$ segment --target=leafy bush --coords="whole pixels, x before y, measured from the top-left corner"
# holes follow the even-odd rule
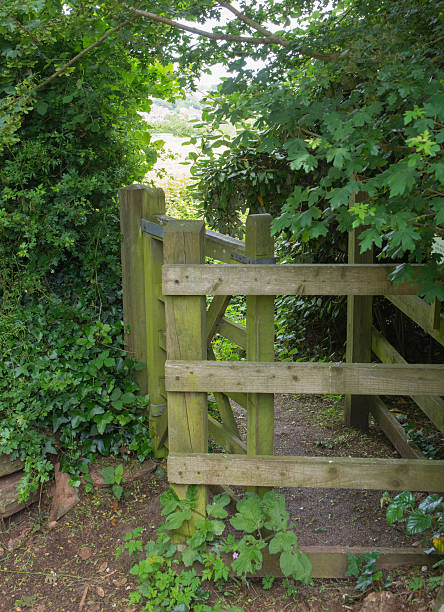
[[[0,26],[2,70],[0,77],[0,320],[0,452],[24,459],[26,474],[19,493],[22,497],[48,479],[52,470],[51,455],[60,454],[62,470],[70,472],[76,485],[96,454],[117,453],[124,445],[144,457],[151,451],[143,412],[148,399],[137,397],[132,372],[137,365],[125,359],[122,342],[120,258],[120,233],[116,192],[119,187],[142,179],[157,157],[146,126],[136,110],[149,110],[151,96],[173,97],[178,88],[171,65],[160,65],[149,44],[151,34],[146,30],[142,44],[136,24],[131,32],[121,28],[119,36],[109,37],[93,51],[85,52],[93,42],[116,29],[122,16],[110,3],[71,0],[62,4],[48,0],[8,0],[0,6]],[[75,56],[86,53],[55,79],[54,72]],[[162,36],[158,33],[156,45],[161,44]]]
[[[0,322],[2,352],[0,356],[0,452],[25,461],[25,477],[21,484],[21,496],[26,497],[28,492],[49,479],[52,471],[51,455],[60,454],[62,470],[67,471],[74,477],[87,472],[88,462],[98,455],[117,454],[123,446],[136,452],[141,460],[151,451],[144,410],[149,398],[136,395],[137,387],[131,376],[132,370],[140,366],[125,358],[122,348],[122,324],[118,322],[112,325],[98,321],[92,322],[85,316],[89,314],[82,307],[69,306],[66,302],[53,298],[49,303],[29,304],[1,317]]]

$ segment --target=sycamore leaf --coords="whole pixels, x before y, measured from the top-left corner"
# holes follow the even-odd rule
[[[386,173],[384,183],[390,187],[390,197],[394,197],[397,195],[401,195],[411,190],[415,184],[417,173],[414,167],[409,167],[407,163],[399,163],[392,166]]]
[[[380,248],[382,244],[382,236],[373,228],[369,228],[360,233],[359,237],[360,247],[360,252],[363,253],[368,250],[372,248],[373,244],[375,244]]]
[[[351,154],[349,150],[343,147],[339,147],[335,148],[329,150],[326,157],[328,162],[333,161],[333,166],[340,169],[343,168],[345,160],[351,160]]]
[[[444,198],[436,198],[432,200],[432,206],[433,210],[435,210],[437,214],[435,220],[436,225],[444,225]]]
[[[442,184],[444,185],[444,161],[441,161],[433,164],[432,167],[435,174],[436,179]]]
[[[318,166],[318,160],[312,155],[308,151],[304,151],[295,154],[292,159],[290,163],[290,168],[293,170],[298,170],[303,168],[306,173],[310,172]]]

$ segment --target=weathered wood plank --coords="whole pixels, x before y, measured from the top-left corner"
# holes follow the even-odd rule
[[[346,349],[346,363],[367,363],[371,361],[372,295],[347,295],[347,326]],[[344,421],[346,425],[367,431],[369,422],[369,397],[362,395],[351,395],[347,394],[345,398]],[[359,234],[362,229],[349,231],[348,242],[348,264],[373,264],[373,249],[368,250],[364,253],[360,252]],[[355,195],[351,197],[355,202]]]
[[[444,572],[441,580],[441,584],[439,589],[434,603],[433,612],[444,612]]]
[[[428,417],[439,430],[444,433],[444,400],[439,396],[431,396],[415,394],[410,397]],[[372,349],[375,355],[384,363],[390,363],[407,364],[407,362],[389,342],[376,328],[372,328]]]
[[[221,447],[229,453],[234,454],[246,454],[246,444],[237,436],[225,428],[223,424],[220,423],[211,416],[209,414],[208,421],[208,425],[209,437]]]
[[[230,295],[226,296],[220,295],[222,296],[214,296],[212,301],[207,311],[206,316],[207,344],[210,345],[212,339],[218,328],[220,322],[223,317],[231,299]]]
[[[435,315],[432,318],[432,306],[428,305],[424,300],[414,295],[407,296],[395,295],[390,292],[384,296],[406,315],[421,327],[439,343],[444,346],[444,315],[440,314],[439,321],[439,327]]]
[[[225,337],[238,346],[242,348],[246,349],[246,328],[242,325],[235,322],[225,317],[223,317],[219,323],[217,330],[217,333]]]
[[[248,295],[246,301],[247,306],[246,323],[246,343],[247,361],[252,362],[274,362],[274,296]],[[247,393],[247,453],[252,456],[259,455],[273,455],[274,427],[274,394]],[[274,257],[274,241],[271,235],[271,225],[272,217],[268,214],[248,215],[246,225],[246,255],[253,259]],[[262,488],[253,491],[261,495],[267,491]]]
[[[167,297],[165,301],[168,358],[181,359],[206,359],[207,351],[205,316],[205,301],[203,297],[194,296]],[[167,392],[168,412],[168,439],[170,452],[208,452],[208,412],[207,393],[192,392],[186,393],[175,393]],[[203,245],[204,223],[196,221],[176,221],[167,223],[164,233],[164,262],[197,263],[203,261],[204,254]],[[191,534],[194,529],[194,519],[206,514],[207,487],[199,487],[196,514],[191,521],[185,523],[179,532],[181,536]],[[179,487],[175,490],[180,498],[186,496],[186,488]]]
[[[225,428],[238,438],[240,438],[240,436],[238,428],[230,402],[229,398],[226,394],[218,392],[214,392],[213,395],[217,405],[219,413]],[[208,348],[208,359],[215,361],[216,360],[213,349],[210,345]]]
[[[232,400],[244,408],[246,408],[247,399],[247,395],[246,393],[236,392],[231,392],[227,394]]]
[[[242,241],[215,231],[206,229],[204,239],[205,256],[227,263],[238,263],[237,260],[232,259],[231,255],[233,252],[241,255],[245,253],[245,243]],[[165,225],[170,221],[176,221],[180,220],[164,214],[158,216],[156,220],[160,225]]]
[[[345,578],[348,567],[348,553],[358,556],[358,555],[375,551],[373,547],[350,547],[334,546],[303,546],[299,548],[309,556],[312,566],[311,578]],[[441,558],[438,554],[427,555],[416,548],[378,547],[379,557],[376,564],[379,569],[391,569],[408,565],[417,565],[430,567]],[[276,577],[282,577],[278,555],[271,555],[265,549],[263,553],[263,564],[261,569],[247,577],[260,577],[267,574]],[[222,554],[222,559],[229,568],[232,562],[232,556],[228,554]],[[204,568],[201,564],[195,564],[193,568],[199,576]],[[434,612],[438,612],[435,608]]]
[[[0,482],[0,518],[6,518],[18,512],[38,500],[40,495],[39,491],[32,492],[27,500],[23,502],[18,502],[18,486],[23,475],[23,472],[15,472],[3,477]]]
[[[147,363],[146,349],[145,303],[143,248],[143,239],[141,229],[141,221],[149,196],[158,197],[158,190],[149,188],[143,185],[135,184],[119,189],[120,219],[120,228],[122,236],[121,246],[123,315],[125,332],[124,337],[125,347],[129,356],[139,362]],[[136,379],[143,394],[147,393],[148,385],[147,372],[145,368],[135,373]]]
[[[167,453],[163,445],[165,440],[167,422],[164,379],[164,364],[166,359],[165,346],[165,308],[161,293],[161,268],[163,264],[163,242],[150,235],[143,233],[143,260],[145,276],[145,302],[146,308],[145,315],[146,337],[146,357],[148,381],[148,390],[150,397],[149,424],[150,434],[153,444],[153,449],[155,457],[164,457]],[[165,213],[165,199],[162,191],[155,197],[149,194],[143,209],[143,218],[154,223],[158,215]]]
[[[401,490],[444,492],[444,461],[436,461],[413,459],[395,459],[336,457],[313,457],[245,456],[230,454],[179,454],[171,453],[168,458],[168,477],[170,482],[184,484],[228,484],[232,486],[259,486],[282,487],[333,488],[376,490]]]
[[[416,445],[408,443],[406,435],[404,430],[398,421],[385,404],[378,396],[368,398],[371,412],[376,421],[393,445],[403,458],[420,459],[425,459],[425,457]]]
[[[18,459],[11,462],[10,455],[2,454],[4,455],[0,455],[0,477],[8,475],[19,471],[24,467],[24,463]]]
[[[272,363],[220,361],[216,362],[202,361],[167,361],[165,367],[167,391],[210,391],[233,392],[240,391],[250,393],[292,393],[337,394],[345,393],[371,395],[411,395],[416,392],[425,395],[444,395],[444,365],[378,364],[314,363],[310,362],[290,363]]]
[[[283,265],[263,264],[240,264],[236,266],[228,266],[223,264],[197,265],[166,265],[163,269],[163,295],[280,295],[410,295],[416,293],[417,288],[413,285],[405,283],[396,286],[386,277],[395,267],[390,264],[287,264]]]
[[[233,252],[241,255],[245,253],[245,243],[239,240],[211,230],[205,230],[205,255],[219,261],[230,263],[239,263],[230,256]]]

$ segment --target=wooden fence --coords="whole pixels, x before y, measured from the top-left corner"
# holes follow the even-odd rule
[[[374,265],[357,254],[355,234],[350,235],[349,265],[274,265],[269,215],[250,215],[247,220],[245,243],[204,229],[203,221],[171,221],[165,215],[163,191],[134,185],[120,191],[123,242],[122,249],[125,324],[130,326],[127,342],[129,352],[148,365],[139,382],[151,394],[150,423],[156,456],[164,456],[168,447],[168,478],[181,496],[191,484],[199,485],[198,513],[205,514],[209,485],[238,485],[264,491],[263,487],[322,487],[388,490],[444,491],[444,461],[425,460],[417,449],[408,443],[402,428],[378,396],[383,395],[410,395],[440,431],[444,431],[444,365],[408,364],[371,324],[371,295],[384,295],[443,345],[444,341],[444,319],[439,312],[439,304],[431,307],[415,296],[416,288],[408,284],[394,285],[386,278],[393,266]],[[273,457],[273,393],[346,393],[346,423],[365,430],[370,410],[404,459],[367,459],[344,457]],[[303,295],[348,295],[347,363],[274,363],[274,294]],[[247,361],[215,362],[210,342],[216,331],[246,349]],[[247,295],[246,328],[232,322],[223,316],[232,295]],[[241,441],[230,403],[230,397],[247,409],[247,443]],[[326,547],[312,553],[324,576],[337,576],[337,571],[328,560],[335,550]],[[386,550],[394,563],[410,562],[412,550]],[[222,423],[208,415],[208,392],[215,396]],[[208,455],[209,437],[228,452]],[[207,255],[225,264],[204,264]],[[204,297],[215,296],[207,311]],[[371,363],[372,350],[382,363]],[[348,549],[340,549],[343,557]]]

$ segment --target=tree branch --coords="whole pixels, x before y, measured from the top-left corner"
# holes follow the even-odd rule
[[[289,41],[279,36],[277,36],[251,18],[245,15],[238,10],[229,3],[224,1],[219,1],[218,4],[223,7],[230,11],[235,15],[242,21],[249,26],[262,34],[267,37],[274,40],[279,41],[277,44],[281,44],[283,46],[287,46],[290,44]]]
[[[258,45],[270,45],[274,44],[285,47],[289,47],[294,42],[278,36],[273,34],[266,29],[267,35],[262,37],[243,36],[210,32],[182,24],[178,22],[154,13],[139,9],[129,5],[125,4],[127,8],[140,16],[169,25],[177,29],[183,30],[209,39],[230,42],[237,42]],[[301,55],[323,61],[333,61],[339,58],[339,53],[325,54],[321,54],[311,51],[303,46],[297,50]],[[258,24],[235,9],[227,3],[218,3],[234,13],[243,21],[258,31],[263,33],[263,28]],[[259,25],[261,30],[257,29]]]
[[[34,43],[38,46],[40,45],[40,41],[28,30],[23,25],[14,15],[10,14],[9,13],[9,17],[11,17],[19,28],[27,35],[31,38]]]
[[[255,37],[247,37],[235,35],[214,33],[190,26],[185,25],[178,22],[154,13],[139,9],[129,5],[125,5],[130,10],[134,12],[137,16],[141,16],[148,19],[169,25],[177,29],[183,30],[188,32],[214,40],[219,40],[231,42],[237,42],[253,44],[278,44],[282,45],[282,40],[279,36],[276,40],[271,40],[268,36],[263,38]]]
[[[93,43],[91,45],[84,49],[70,60],[63,66],[47,78],[34,87],[30,89],[28,93],[34,92],[42,88],[48,84],[58,76],[62,74],[75,63],[89,52],[101,44],[112,34],[117,32],[140,17],[136,14],[135,16],[119,24],[115,27],[109,30]],[[5,111],[18,100],[14,99],[7,104],[3,106],[0,110]]]

